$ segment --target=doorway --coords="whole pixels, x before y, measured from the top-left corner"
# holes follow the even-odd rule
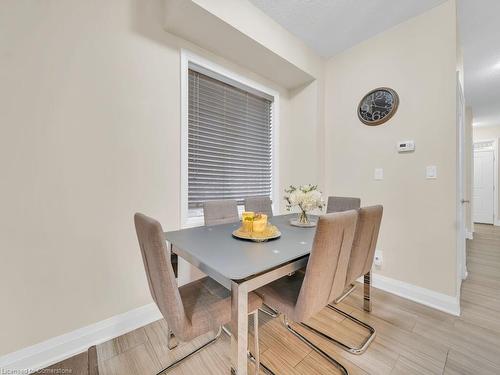
[[[474,168],[473,191],[473,220],[475,223],[490,224],[494,224],[495,216],[495,141],[480,141],[474,143]]]

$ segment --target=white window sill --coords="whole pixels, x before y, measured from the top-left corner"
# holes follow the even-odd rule
[[[196,227],[205,225],[204,224],[204,217],[202,216],[197,216],[193,217],[190,217],[186,219],[182,226],[183,229],[188,228]]]

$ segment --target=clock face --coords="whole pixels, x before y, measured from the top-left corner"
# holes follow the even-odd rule
[[[393,116],[397,109],[399,102],[398,94],[393,90],[389,88],[378,88],[371,91],[363,97],[358,107],[358,117],[364,124],[372,126],[383,124]]]

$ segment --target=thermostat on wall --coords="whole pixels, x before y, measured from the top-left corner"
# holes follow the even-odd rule
[[[415,150],[415,145],[414,141],[410,140],[411,141],[404,141],[398,142],[397,147],[398,152],[401,153],[407,152],[411,152]]]

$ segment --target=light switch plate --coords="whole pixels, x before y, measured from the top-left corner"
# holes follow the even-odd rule
[[[427,166],[426,169],[426,178],[429,179],[436,179],[437,177],[437,167],[435,166]]]
[[[374,173],[374,179],[377,180],[383,180],[384,178],[384,172],[382,168],[375,168]]]

